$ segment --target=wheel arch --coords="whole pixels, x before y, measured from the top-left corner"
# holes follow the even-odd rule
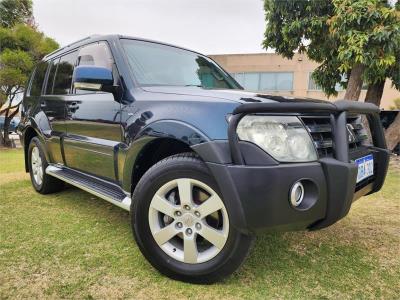
[[[31,125],[26,126],[24,130],[22,135],[23,139],[23,144],[25,165],[25,171],[28,172],[29,172],[29,168],[28,155],[29,145],[31,141],[34,137],[37,137],[42,140],[39,130],[30,124]]]

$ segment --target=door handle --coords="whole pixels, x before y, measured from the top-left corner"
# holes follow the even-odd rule
[[[45,108],[47,106],[46,103],[47,102],[42,101],[40,104],[41,109],[42,108]]]

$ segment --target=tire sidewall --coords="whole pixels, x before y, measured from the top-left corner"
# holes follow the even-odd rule
[[[132,222],[135,238],[143,253],[153,266],[165,273],[169,276],[177,278],[181,275],[192,277],[194,278],[203,275],[209,275],[212,277],[213,272],[222,272],[221,269],[228,264],[235,264],[234,258],[234,254],[238,247],[240,242],[240,233],[229,223],[229,229],[228,238],[222,250],[213,258],[206,262],[195,264],[189,264],[178,261],[171,257],[163,251],[154,239],[149,226],[148,214],[151,201],[158,189],[166,183],[172,180],[180,178],[191,178],[203,182],[213,189],[219,196],[221,194],[215,181],[208,172],[206,167],[197,159],[192,162],[190,161],[160,165],[152,168],[145,175],[139,183],[135,190],[133,204]],[[231,214],[223,198],[220,196],[227,210],[228,216],[231,219]]]
[[[42,189],[44,185],[45,177],[45,170],[47,166],[46,158],[45,157],[39,139],[35,137],[31,141],[29,145],[28,152],[28,159],[29,171],[31,179],[32,184],[36,191],[40,192]],[[41,158],[43,174],[42,183],[39,185],[34,178],[33,174],[32,165],[32,152],[35,146],[36,147],[37,147],[39,151],[40,158]]]

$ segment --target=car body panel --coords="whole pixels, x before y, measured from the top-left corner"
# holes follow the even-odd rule
[[[300,229],[309,228],[327,215],[328,203],[335,191],[328,169],[342,169],[335,176],[341,172],[346,175],[340,186],[345,192],[346,205],[352,201],[354,169],[354,163],[348,162],[339,168],[332,161],[318,161],[306,164],[283,164],[275,160],[255,144],[240,142],[238,147],[243,154],[245,165],[236,164],[227,141],[233,141],[228,135],[228,120],[239,106],[289,103],[307,103],[307,107],[320,103],[335,110],[336,106],[327,101],[271,95],[246,91],[239,89],[209,89],[193,86],[140,86],[131,71],[120,42],[121,38],[138,39],[117,35],[90,37],[51,53],[43,59],[50,60],[89,44],[106,40],[113,57],[118,85],[118,93],[96,93],[33,97],[25,94],[22,109],[22,121],[19,127],[23,141],[26,132],[33,128],[46,146],[46,159],[53,164],[62,164],[106,180],[121,187],[127,195],[132,195],[133,177],[139,161],[149,147],[160,140],[183,144],[197,153],[203,160],[216,180],[228,208],[232,213],[232,225],[243,232],[264,227],[296,225]],[[288,188],[302,176],[317,184],[320,202],[307,212],[297,211],[287,202]],[[388,155],[385,150],[377,149],[382,167],[381,173],[384,179]],[[340,212],[324,223],[319,224],[320,229],[329,225],[345,213]],[[384,183],[382,178],[379,187],[367,191],[376,191]],[[286,111],[274,112],[280,115]]]

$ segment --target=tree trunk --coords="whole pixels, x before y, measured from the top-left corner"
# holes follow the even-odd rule
[[[378,106],[379,108],[383,92],[385,83],[384,79],[383,81],[379,81],[373,84],[370,84],[368,87],[367,93],[365,98],[365,102],[372,103]]]
[[[358,101],[361,91],[363,82],[362,79],[362,75],[364,71],[365,67],[361,64],[355,64],[351,71],[350,77],[348,81],[346,92],[344,96],[345,100],[349,100]]]
[[[399,112],[393,122],[385,132],[385,136],[387,143],[387,145],[388,149],[392,151],[397,145],[399,142],[400,144],[400,112]]]
[[[388,149],[392,151],[397,145],[400,141],[400,113],[398,113],[394,121],[385,132],[385,137],[387,144]],[[385,81],[380,81],[373,84],[369,85],[367,93],[365,98],[365,102],[373,103],[379,107],[384,89]]]
[[[4,141],[2,132],[0,130],[0,147],[3,147],[4,145]]]

